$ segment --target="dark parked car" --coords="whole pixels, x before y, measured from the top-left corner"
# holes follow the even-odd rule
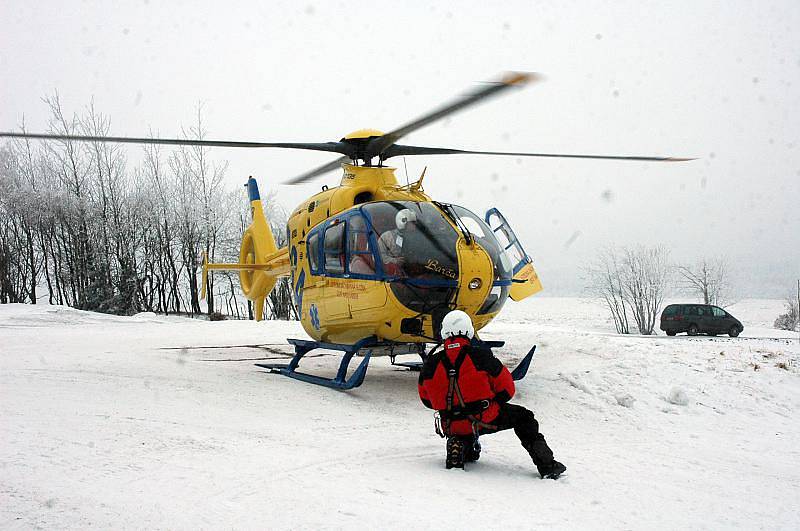
[[[701,304],[673,304],[668,306],[662,311],[660,327],[668,336],[673,336],[680,332],[686,332],[692,337],[702,332],[710,335],[727,334],[731,337],[737,337],[743,330],[743,326],[740,321],[724,310],[716,306]]]

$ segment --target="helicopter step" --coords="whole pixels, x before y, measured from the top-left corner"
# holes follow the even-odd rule
[[[352,345],[329,343],[297,339],[288,339],[289,343],[295,346],[295,355],[288,365],[257,363],[256,366],[268,369],[270,373],[280,374],[305,382],[340,390],[348,390],[358,387],[363,383],[372,352],[372,347],[380,347],[374,336],[362,340]],[[296,371],[300,361],[308,352],[319,348],[345,352],[335,378],[327,378]],[[351,376],[347,378],[347,370],[352,357],[363,349],[367,350],[364,358]]]

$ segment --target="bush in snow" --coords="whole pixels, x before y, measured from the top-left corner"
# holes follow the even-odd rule
[[[797,300],[791,297],[787,297],[785,301],[785,307],[787,312],[778,316],[774,323],[774,328],[785,330],[800,331],[800,296]]]

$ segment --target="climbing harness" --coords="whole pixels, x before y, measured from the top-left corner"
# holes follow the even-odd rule
[[[458,377],[459,371],[467,355],[466,345],[462,346],[453,364],[447,356],[446,349],[459,345],[455,344],[447,345],[440,355],[440,361],[448,374],[449,382],[446,398],[446,410],[438,411],[434,414],[435,431],[440,437],[444,438],[450,435],[450,427],[453,420],[471,420],[473,434],[476,438],[479,434],[479,428],[495,430],[497,426],[483,422],[480,418],[484,410],[488,409],[491,404],[490,400],[486,399],[470,402],[465,402],[458,383]],[[454,399],[457,399],[457,404],[454,404]]]

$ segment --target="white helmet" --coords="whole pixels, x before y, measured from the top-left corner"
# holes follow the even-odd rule
[[[408,222],[416,222],[417,220],[416,214],[411,210],[406,208],[399,211],[396,215],[395,222],[396,220],[396,225],[399,230],[404,230],[406,227]]]
[[[441,337],[444,339],[454,336],[465,336],[471,339],[474,335],[474,328],[471,319],[468,314],[460,310],[452,310],[443,319],[441,327]]]

